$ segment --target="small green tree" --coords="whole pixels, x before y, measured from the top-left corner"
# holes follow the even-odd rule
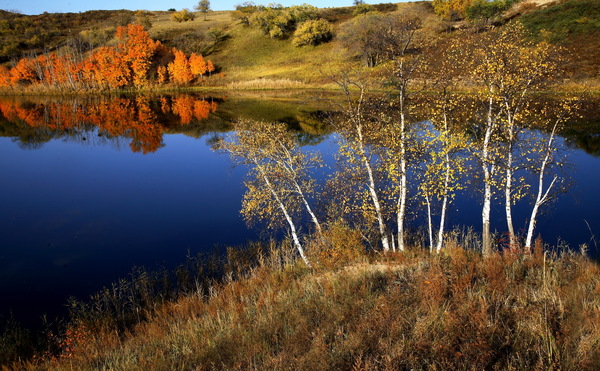
[[[258,6],[252,2],[244,2],[244,3],[236,5],[235,9],[232,13],[232,18],[239,21],[246,26],[250,26],[250,18],[254,12],[258,11]]]
[[[193,21],[195,18],[194,14],[187,9],[182,9],[181,11],[173,13],[171,16],[171,20],[180,23],[184,22]]]
[[[375,9],[372,5],[368,4],[361,3],[356,5],[354,10],[353,13],[354,16],[358,16],[358,15],[367,13],[375,10]]]
[[[202,13],[204,17],[204,21],[208,20],[207,19],[207,13],[211,10],[210,7],[210,1],[208,0],[200,0],[198,4],[195,8],[198,11]]]
[[[329,41],[333,35],[333,30],[331,24],[325,20],[321,19],[317,20],[310,20],[303,23],[298,27],[294,34],[294,37],[292,41],[293,44],[298,47],[306,45],[311,45],[315,46],[321,43]]]

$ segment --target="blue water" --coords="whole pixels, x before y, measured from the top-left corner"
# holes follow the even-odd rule
[[[176,134],[163,136],[164,147],[154,153],[143,155],[126,149],[118,150],[110,146],[89,146],[60,140],[47,142],[40,150],[22,150],[11,138],[0,138],[0,171],[2,175],[0,186],[0,291],[2,314],[11,309],[17,319],[30,319],[41,314],[42,308],[52,314],[58,313],[70,295],[83,298],[129,273],[134,265],[154,269],[160,266],[172,267],[201,251],[207,251],[218,245],[237,245],[256,237],[256,232],[247,228],[239,213],[242,194],[243,169],[233,169],[227,157],[211,151],[204,140]]]

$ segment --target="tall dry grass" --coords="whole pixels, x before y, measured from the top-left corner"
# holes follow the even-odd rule
[[[438,255],[430,255],[421,250],[383,256],[358,257],[361,262],[339,267],[324,266],[311,270],[296,262],[292,252],[272,246],[270,253],[263,250],[252,257],[253,265],[231,256],[229,269],[224,279],[209,286],[189,293],[175,301],[167,301],[156,306],[147,319],[122,332],[106,324],[96,326],[93,319],[74,321],[61,353],[25,367],[55,369],[320,369],[344,370],[411,369],[576,369],[592,370],[600,368],[600,267],[579,254],[565,253],[559,256],[544,252],[539,242],[533,255],[512,251],[483,258],[478,252],[457,246],[448,248]],[[343,242],[349,239],[337,236]]]
[[[262,90],[285,89],[300,89],[309,87],[303,82],[286,78],[278,79],[272,79],[264,78],[266,79],[259,78],[261,79],[256,79],[244,81],[236,81],[228,83],[226,86],[227,89],[236,90]]]

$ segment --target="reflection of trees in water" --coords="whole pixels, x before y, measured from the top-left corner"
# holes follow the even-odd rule
[[[578,148],[595,157],[600,157],[600,125],[597,123],[594,124],[586,125],[582,128],[575,128],[567,130],[563,134],[568,145],[572,148]]]
[[[33,98],[26,100],[0,100],[0,119],[3,115],[7,119],[0,122],[0,135],[20,138],[24,148],[41,148],[30,143],[35,141],[42,143],[57,139],[91,145],[109,145],[119,150],[128,146],[132,151],[146,153],[155,151],[162,146],[162,134],[183,134],[196,138],[215,132],[226,132],[232,130],[234,122],[245,116],[245,112],[236,112],[237,105],[231,112],[217,112],[224,100],[223,98],[200,98],[193,95],[149,97],[142,96],[130,97],[92,97],[58,101],[37,100]],[[273,116],[272,121],[287,123],[288,128],[296,133],[302,145],[317,145],[326,139],[331,129],[325,123],[325,118],[329,113],[322,111],[307,109],[298,111],[289,109],[273,109],[269,100],[260,99],[252,101],[252,105],[256,110],[269,109]]]
[[[220,100],[200,98],[189,95],[162,97],[156,100],[141,96],[133,98],[125,97],[108,97],[36,103],[31,101],[10,100],[0,101],[0,112],[6,119],[7,123],[14,123],[11,132],[18,132],[17,128],[26,129],[26,136],[15,133],[23,144],[23,148],[40,148],[42,143],[53,139],[60,138],[85,144],[103,145],[109,143],[117,148],[123,147],[123,142],[127,137],[131,151],[144,153],[155,152],[162,144],[162,136],[164,132],[193,124],[208,119],[210,115],[216,111]]]
[[[578,112],[581,119],[568,124],[561,134],[565,137],[567,144],[573,148],[578,148],[595,157],[600,157],[600,99],[596,98],[589,98],[582,101],[580,111]]]
[[[41,149],[47,141],[48,140],[40,140],[40,138],[31,136],[26,136],[28,137],[21,137],[17,139],[13,140],[13,141],[17,142],[18,146],[22,149],[27,150],[34,150]]]

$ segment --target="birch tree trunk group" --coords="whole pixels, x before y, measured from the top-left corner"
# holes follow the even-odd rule
[[[549,107],[537,105],[534,93],[559,71],[560,61],[552,58],[557,51],[547,43],[534,44],[525,40],[522,27],[507,26],[500,30],[473,36],[468,43],[449,43],[427,49],[426,43],[416,43],[416,30],[408,27],[389,67],[386,78],[389,95],[373,97],[369,93],[369,77],[347,70],[330,76],[343,92],[343,99],[335,104],[329,122],[339,137],[337,172],[329,178],[345,184],[342,191],[329,190],[332,199],[320,201],[328,207],[339,209],[334,213],[355,227],[363,224],[366,238],[370,231],[377,236],[379,248],[385,253],[406,250],[406,218],[416,214],[419,204],[424,205],[429,250],[437,253],[443,248],[447,216],[456,194],[466,188],[465,178],[480,179],[482,253],[488,257],[494,251],[492,216],[496,198],[503,198],[510,249],[521,245],[512,211],[513,205],[527,195],[526,189],[537,188],[531,194],[533,201],[523,245],[525,250],[530,250],[540,208],[552,198],[561,179],[549,171],[556,165],[556,135],[566,116],[554,119],[551,131],[543,141],[528,132],[541,131],[550,123]],[[323,165],[319,156],[304,153],[284,124],[247,122],[238,125],[232,140],[222,142],[220,148],[230,153],[237,162],[252,167],[242,211],[247,220],[262,220],[274,225],[284,221],[300,256],[310,266],[299,230],[303,225],[303,214],[310,220],[314,233],[322,239],[330,221],[322,210],[314,206],[325,186],[317,187],[311,170]],[[459,84],[467,80],[478,88],[475,95],[467,97],[460,93]]]

